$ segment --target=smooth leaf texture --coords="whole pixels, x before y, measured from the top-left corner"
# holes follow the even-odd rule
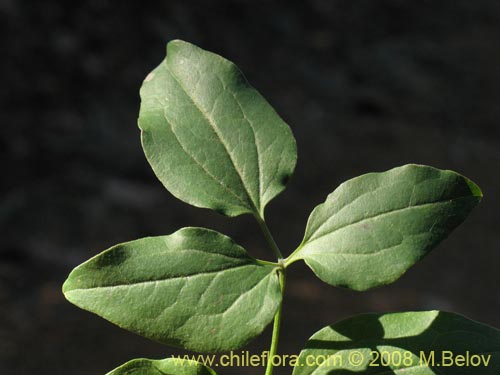
[[[393,282],[434,247],[465,219],[474,206],[480,202],[482,194],[478,186],[466,178],[454,172],[420,165],[406,165],[381,173],[369,173],[345,182],[329,195],[326,201],[315,208],[309,218],[303,242],[290,258],[288,264],[299,259],[304,259],[318,277],[329,284],[359,290],[364,290]]]
[[[312,336],[301,353],[293,375],[345,375],[350,374],[369,375],[400,375],[492,375],[500,373],[500,330],[475,322],[457,314],[436,311],[382,314],[368,314],[356,316],[324,328]],[[466,356],[469,351],[469,364],[461,367],[454,361],[461,355]],[[480,355],[484,359],[476,366],[472,366],[471,355]],[[433,352],[435,361],[429,361]],[[450,363],[449,352],[454,354]],[[312,364],[316,359],[320,365]]]
[[[146,78],[141,89],[141,105],[138,125],[142,131],[142,143],[147,158],[158,178],[174,196],[195,206],[213,209],[228,216],[235,216],[245,213],[259,214],[262,218],[265,205],[285,188],[286,183],[293,172],[296,162],[296,144],[290,129],[266,101],[247,81],[236,65],[218,55],[203,50],[186,42],[176,40],[168,43],[166,59]]]
[[[203,352],[215,352],[235,349],[244,345],[251,339],[260,334],[271,321],[281,301],[279,278],[276,266],[262,264],[247,255],[246,251],[229,238],[217,232],[200,228],[184,228],[171,235],[146,238],[114,246],[72,270],[62,289],[68,300],[81,308],[91,311],[124,328],[165,344]]]
[[[195,361],[183,360],[170,358],[162,360],[138,359],[132,360],[108,373],[107,375],[216,375],[215,371]]]

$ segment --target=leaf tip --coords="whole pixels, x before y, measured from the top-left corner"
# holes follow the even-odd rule
[[[72,289],[71,283],[72,285],[71,276],[71,272],[70,274],[64,282],[61,289],[62,292],[66,298],[67,300],[68,298],[66,294]]]
[[[179,39],[175,39],[168,42],[166,48],[167,56],[174,54],[180,50],[183,49],[190,48],[194,48],[196,47],[192,44],[183,40]]]
[[[465,177],[464,178],[473,196],[477,198],[478,198],[479,203],[481,201],[483,197],[483,193],[480,187],[475,183],[471,180]]]

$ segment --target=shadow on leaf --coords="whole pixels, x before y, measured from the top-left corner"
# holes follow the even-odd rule
[[[419,374],[429,374],[425,370],[431,370],[434,374],[445,375],[470,374],[492,375],[500,373],[500,330],[475,322],[457,314],[435,311],[420,312],[377,314],[367,314],[354,317],[324,328],[311,337],[301,355],[303,361],[305,355],[322,356],[342,355],[344,359],[349,359],[349,354],[356,351],[365,354],[363,362],[355,366],[349,361],[344,361],[340,364],[321,365],[297,368],[294,374],[328,374],[339,375],[348,374],[375,375],[408,374],[408,369],[412,368]],[[408,351],[407,362],[401,360]],[[398,355],[391,354],[399,351]]]

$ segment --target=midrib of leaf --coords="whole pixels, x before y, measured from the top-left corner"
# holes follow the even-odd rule
[[[184,146],[178,137],[173,126],[168,120],[163,113],[163,117],[169,126],[174,136],[176,141],[185,153],[187,155],[211,178],[215,181],[225,190],[233,196],[242,203],[244,207],[248,205],[248,202],[245,202],[241,197],[236,194],[227,186],[220,180],[206,169],[203,164],[196,159]],[[156,140],[153,141],[156,143]]]
[[[381,185],[380,181],[377,181],[377,187],[374,189],[363,193],[359,195],[349,202],[347,202],[339,208],[337,212],[332,215],[323,223],[319,226],[309,238],[313,239],[314,235],[323,227],[329,223],[332,219],[340,214],[345,209],[349,207],[360,199],[368,194],[374,194],[376,197],[376,192],[381,189]],[[440,177],[438,178],[428,178],[413,185],[412,193],[411,193],[407,207],[412,206],[412,199],[413,201],[416,186],[435,179],[443,179]],[[388,188],[393,187],[397,183],[391,183],[382,187]],[[322,206],[330,202],[330,199],[327,198],[327,201],[320,206]],[[376,174],[378,173],[370,173],[364,176],[367,176]],[[386,213],[392,211],[387,211],[380,214]],[[346,183],[342,184],[341,186],[346,184]]]
[[[172,72],[166,63],[166,68],[170,74],[178,84],[183,91],[186,95],[191,101],[203,117],[207,120],[212,130],[217,137],[234,168],[244,189],[247,196],[254,212],[260,215],[260,211],[257,207],[248,188],[245,183],[241,173],[228,149],[228,148],[219,132],[218,128],[215,121],[211,117],[191,95],[181,82],[179,78]],[[258,202],[257,204],[260,208],[260,197],[257,197],[256,201]]]
[[[151,280],[120,284],[113,285],[99,286],[92,287],[86,288],[79,288],[71,289],[65,293],[69,293],[77,291],[81,291],[99,289],[119,288],[130,287],[140,285],[145,285],[149,284],[173,281],[179,279],[193,278],[199,276],[205,276],[219,273],[224,271],[247,267],[251,266],[258,267],[258,265],[252,264],[247,264],[241,265],[224,269],[206,272],[195,273],[193,274],[176,276],[154,280]],[[271,273],[271,269],[269,273]]]
[[[251,292],[259,286],[262,282],[267,281],[271,274],[271,272],[261,279],[249,289],[242,293],[222,312],[215,314],[196,314],[192,317],[189,318],[181,327],[188,323],[188,321],[194,317],[207,316],[214,316],[223,315],[225,314],[237,304],[243,297]],[[266,304],[262,304],[261,309],[266,306],[264,305]]]
[[[333,214],[326,220],[322,223],[320,225],[311,235],[307,241],[312,240],[314,240],[314,235],[317,233],[334,218],[342,213],[343,210],[349,207],[357,201],[362,197],[368,194],[373,193],[380,189],[380,185],[378,185],[374,190],[361,194],[356,197],[351,201],[346,203],[340,207],[339,207],[338,211]],[[326,202],[325,202],[318,207],[322,207],[328,203],[332,200],[328,197]]]
[[[346,224],[342,226],[333,229],[324,233],[317,237],[313,238],[314,236],[313,234],[309,240],[305,241],[303,247],[304,247],[323,237],[331,234],[337,231],[350,226],[355,225],[367,220],[374,219],[401,212],[408,210],[417,209],[427,206],[450,203],[456,200],[471,198],[466,196],[459,197],[443,201],[438,201],[410,206],[405,207],[398,209],[384,212],[371,216],[366,217]],[[316,234],[319,228],[313,233]]]
[[[262,188],[263,190],[262,183],[263,181],[262,176],[262,172],[260,152],[260,147],[257,141],[256,132],[252,122],[246,115],[246,114],[235,94],[231,89],[227,89],[228,92],[230,92],[238,106],[243,116],[243,118],[248,124],[252,131],[252,132],[257,160],[258,172],[258,195],[259,209],[263,209],[261,208],[262,202],[259,200],[264,197],[264,193],[262,193]],[[248,86],[249,84],[244,77],[243,73],[238,69],[238,70]],[[226,87],[220,78],[219,79],[226,91]]]
[[[178,255],[182,252],[194,252],[211,255],[214,257],[229,258],[227,259],[238,261],[254,262],[258,261],[249,257],[244,257],[233,256],[225,254],[212,252],[200,249],[185,248],[183,249],[169,249],[164,251],[146,254],[134,254],[134,259],[148,258],[158,256],[164,256],[169,254],[173,254]],[[252,265],[247,263],[246,265]]]
[[[332,249],[333,254],[331,255],[336,256],[346,256],[361,257],[366,256],[364,257],[375,256],[380,255],[380,253],[388,252],[389,251],[396,247],[400,246],[402,242],[398,243],[398,244],[387,247],[383,247],[379,249],[375,252],[369,253],[359,253],[341,252],[333,250]],[[322,255],[326,252],[322,251],[318,251],[318,252],[313,251],[309,251],[307,255]]]

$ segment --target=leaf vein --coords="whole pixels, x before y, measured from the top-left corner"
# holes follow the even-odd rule
[[[250,202],[253,209],[257,210],[249,190],[245,183],[245,181],[230,152],[229,151],[228,147],[224,141],[217,126],[215,122],[211,117],[201,106],[189,93],[180,80],[170,69],[167,64],[167,69],[171,75],[194,105],[199,112],[206,120],[210,126],[210,127],[223,147],[224,150],[237,174]]]
[[[459,197],[444,201],[440,201],[428,203],[420,204],[409,207],[405,207],[398,209],[379,213],[375,215],[362,218],[333,229],[333,230],[328,231],[315,238],[311,237],[304,245],[304,246],[309,244],[323,237],[334,233],[339,230],[346,228],[350,226],[358,224],[371,219],[375,219],[389,215],[399,213],[408,210],[416,209],[428,206],[436,205],[441,204],[446,204],[458,199],[469,198],[465,196]]]
[[[211,178],[218,183],[222,188],[228,192],[238,200],[245,206],[248,204],[244,200],[233,191],[220,180],[215,176],[208,171],[201,162],[200,162],[190,153],[188,151],[184,146],[180,140],[175,132],[174,128],[168,120],[164,114],[165,120],[169,125],[173,135],[175,139],[181,148],[195,163],[197,165]]]

